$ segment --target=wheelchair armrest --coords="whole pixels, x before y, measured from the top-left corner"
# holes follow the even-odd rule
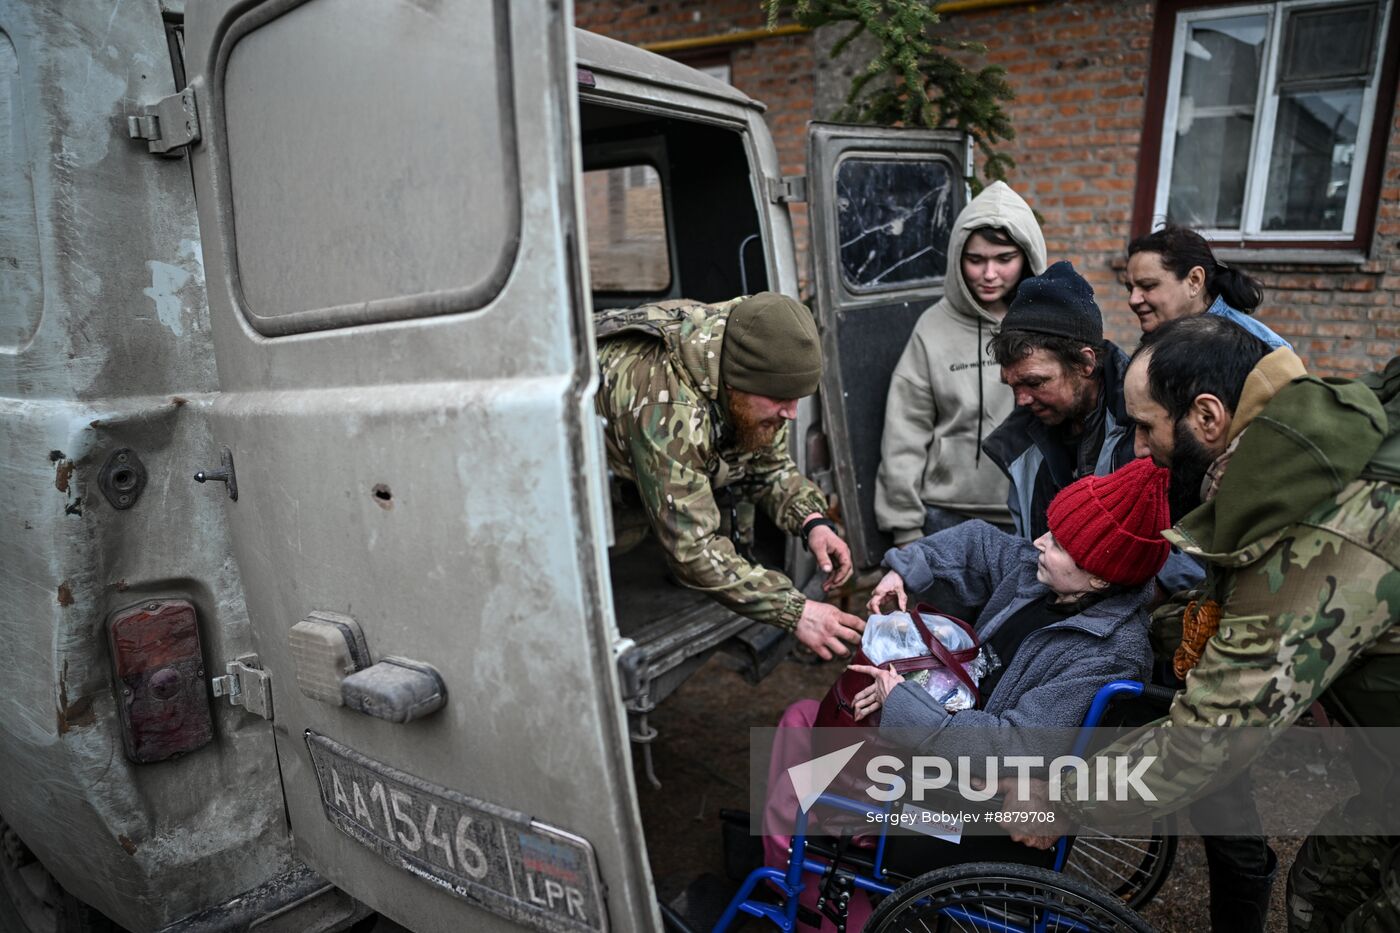
[[[1164,712],[1169,708],[1180,691],[1176,689],[1155,684],[1146,684],[1141,695],[1143,699],[1151,701],[1155,705],[1160,706]]]

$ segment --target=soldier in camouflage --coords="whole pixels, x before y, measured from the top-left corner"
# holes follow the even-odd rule
[[[1309,377],[1290,349],[1245,348],[1222,360],[1219,347],[1242,342],[1227,320],[1203,316],[1173,322],[1150,335],[1129,368],[1125,383],[1128,411],[1137,423],[1137,450],[1172,468],[1177,506],[1198,505],[1165,534],[1175,545],[1209,563],[1206,584],[1183,621],[1179,607],[1167,634],[1178,638],[1177,664],[1190,670],[1167,718],[1104,753],[1156,757],[1142,781],[1157,801],[1077,801],[1072,778],[1053,807],[1062,829],[1101,814],[1163,816],[1220,788],[1242,773],[1270,739],[1320,700],[1344,723],[1360,726],[1400,726],[1400,485],[1377,465],[1396,440],[1376,391],[1359,382]],[[1288,901],[1290,931],[1400,930],[1400,836],[1310,836],[1290,871]],[[1336,812],[1377,814],[1398,804],[1394,762],[1374,762],[1355,767],[1361,792]],[[1031,800],[1008,809],[1047,810],[1043,786],[1038,784]],[[1017,833],[1026,843],[1046,848],[1053,838]],[[1200,386],[1223,378],[1230,390],[1212,394]]]
[[[712,305],[680,300],[603,312],[597,322],[601,382],[596,408],[605,421],[606,456],[610,470],[623,484],[613,498],[619,549],[634,544],[648,532],[656,535],[679,582],[705,593],[739,614],[792,631],[798,640],[824,659],[846,654],[845,643],[858,644],[864,620],[803,596],[785,575],[744,558],[724,530],[738,521],[735,508],[721,509],[716,496],[732,501],[737,496],[757,504],[784,532],[801,537],[827,575],[827,590],[848,580],[853,569],[849,550],[824,515],[828,502],[819,488],[800,474],[788,453],[788,422],[795,417],[798,400],[816,391],[822,367],[819,339],[811,313],[799,302],[769,292]]]

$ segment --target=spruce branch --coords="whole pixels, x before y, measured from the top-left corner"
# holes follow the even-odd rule
[[[761,0],[770,30],[784,17],[812,30],[844,23],[850,27],[832,46],[832,59],[846,51],[857,38],[868,33],[876,43],[877,52],[853,77],[846,99],[832,118],[844,122],[954,129],[967,134],[982,157],[981,173],[967,179],[977,193],[986,181],[1006,179],[1015,162],[997,147],[1016,135],[1002,103],[1015,98],[1002,67],[991,65],[973,71],[956,56],[983,55],[987,50],[979,43],[949,38],[938,30],[941,20],[930,0]]]

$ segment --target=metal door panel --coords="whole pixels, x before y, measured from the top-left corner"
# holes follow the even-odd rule
[[[891,540],[875,526],[874,495],[890,376],[921,312],[941,296],[951,224],[966,202],[966,138],[956,132],[813,123],[809,131],[808,170],[817,312],[827,361],[822,382],[823,415],[844,519],[857,567],[876,566]]]
[[[308,733],[368,759],[354,774],[387,774],[546,825],[591,844],[606,895],[606,926],[620,930],[651,928],[655,918],[612,649],[617,637],[606,576],[604,466],[592,420],[595,367],[575,214],[574,70],[567,18],[546,2],[499,2],[492,6],[361,0],[257,3],[189,3],[186,54],[204,136],[192,153],[221,390],[213,415],[215,439],[232,450],[240,497],[226,504],[261,661],[270,674],[284,788],[299,854],[334,884],[414,930],[507,929],[520,923],[427,879],[332,824],[309,752]],[[362,628],[372,661],[398,656],[432,664],[447,687],[446,708],[418,721],[394,723],[306,697],[298,690],[287,630],[317,609],[352,617]],[[358,109],[330,98],[352,84]]]
[[[113,4],[0,1],[0,413],[0,457],[8,483],[0,519],[0,815],[67,891],[132,931],[158,928],[261,885],[295,865],[284,815],[271,726],[230,707],[213,708],[214,741],[177,759],[139,764],[125,754],[121,710],[129,700],[115,679],[107,626],[116,613],[151,600],[182,599],[193,604],[206,658],[235,656],[252,649],[239,578],[229,565],[227,527],[221,507],[188,480],[209,440],[205,406],[217,378],[208,332],[194,196],[187,163],[156,157],[127,133],[126,118],[177,90],[161,7],[155,0]],[[138,456],[150,479],[124,510],[102,492],[105,467],[122,448]],[[179,686],[187,699],[201,698],[197,672],[183,669]]]

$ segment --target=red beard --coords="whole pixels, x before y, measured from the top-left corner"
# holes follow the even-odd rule
[[[784,423],[784,418],[765,418],[757,412],[751,399],[744,394],[735,392],[730,394],[728,401],[729,412],[735,433],[737,446],[744,452],[749,453],[770,447]]]

